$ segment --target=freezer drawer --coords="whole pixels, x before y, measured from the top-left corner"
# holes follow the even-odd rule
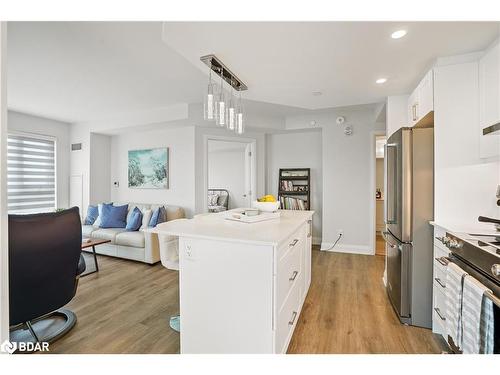
[[[407,323],[410,316],[411,307],[410,276],[410,259],[412,248],[411,244],[403,243],[399,241],[389,232],[384,232],[384,237],[387,243],[387,289],[389,297],[402,322]]]

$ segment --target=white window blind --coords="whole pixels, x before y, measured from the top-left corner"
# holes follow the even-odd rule
[[[56,149],[55,144],[55,140],[44,137],[39,137],[35,135],[25,135],[9,134],[8,137],[7,181],[8,187],[8,212],[14,214],[23,214],[45,212],[49,212],[55,210],[56,206],[56,191],[55,158]]]

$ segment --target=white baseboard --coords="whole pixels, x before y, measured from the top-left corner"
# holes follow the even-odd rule
[[[325,251],[337,252],[344,253],[348,253],[366,255],[373,255],[374,253],[373,249],[369,246],[360,245],[338,244],[332,249],[333,243],[322,242],[320,250]]]
[[[312,240],[312,244],[315,245],[321,245],[322,241],[321,243],[321,237],[315,237],[313,236]]]

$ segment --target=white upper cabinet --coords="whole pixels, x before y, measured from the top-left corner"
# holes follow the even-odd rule
[[[480,158],[486,158],[500,155],[500,134],[496,133],[487,135],[483,135],[483,129],[500,122],[500,42],[498,41],[490,48],[489,48],[479,61],[479,120]]]
[[[427,126],[433,124],[434,99],[433,76],[433,70],[430,70],[425,76],[410,96],[408,100],[408,122],[410,127],[416,126]]]

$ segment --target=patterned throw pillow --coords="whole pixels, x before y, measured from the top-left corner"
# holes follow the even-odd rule
[[[216,206],[218,203],[219,195],[217,194],[212,194],[208,195],[208,205],[211,206]]]
[[[87,215],[84,222],[85,225],[93,225],[99,215],[98,206],[88,205]]]

